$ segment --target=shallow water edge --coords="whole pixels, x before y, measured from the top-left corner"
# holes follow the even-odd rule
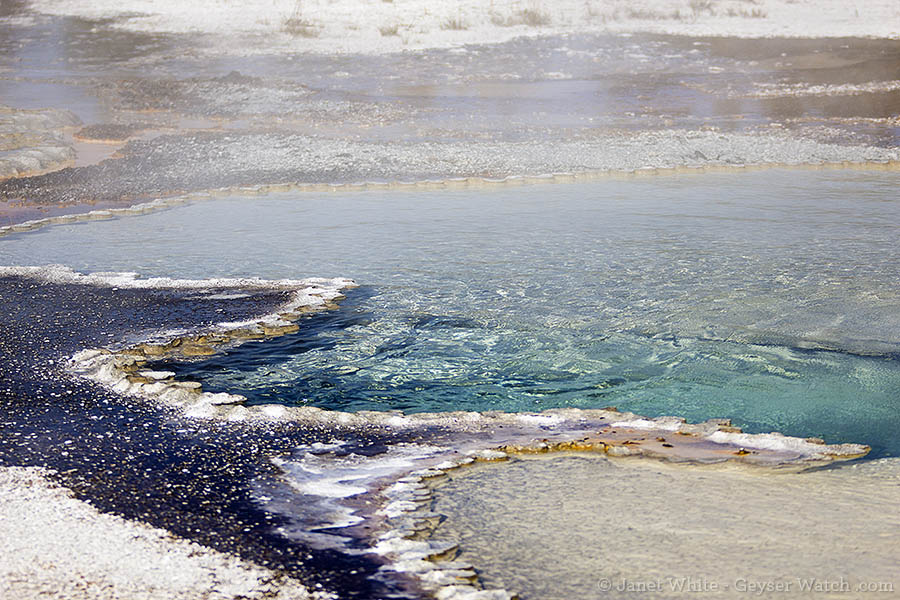
[[[816,163],[762,163],[758,164],[661,167],[645,167],[633,169],[610,169],[552,173],[540,175],[514,175],[502,177],[451,177],[444,179],[435,179],[400,181],[366,181],[355,183],[308,183],[300,182],[226,187],[179,195],[166,196],[124,207],[115,206],[91,210],[91,203],[58,208],[62,213],[50,217],[17,221],[17,215],[8,216],[9,225],[0,226],[0,237],[32,231],[52,225],[104,220],[148,214],[180,205],[232,195],[254,196],[288,192],[353,192],[394,190],[399,191],[458,189],[488,189],[505,186],[581,183],[606,179],[693,174],[747,172],[772,169],[818,171],[823,170],[900,171],[900,160],[841,161]]]

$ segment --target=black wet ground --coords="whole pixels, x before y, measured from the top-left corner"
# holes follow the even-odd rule
[[[266,312],[285,299],[282,292],[259,292],[249,298],[226,300],[197,299],[197,291],[117,289],[84,285],[58,285],[27,278],[7,277],[0,280],[0,466],[45,466],[58,471],[58,481],[98,508],[168,530],[180,536],[294,576],[313,588],[318,584],[347,598],[389,598],[400,592],[367,578],[379,567],[376,562],[331,551],[317,551],[291,541],[272,531],[283,519],[262,510],[250,499],[250,481],[274,474],[269,457],[287,454],[300,444],[331,440],[337,432],[297,425],[247,425],[184,419],[141,401],[123,398],[87,381],[73,379],[63,371],[64,359],[79,349],[106,345],[127,336],[166,327],[202,325],[225,320],[246,318]],[[389,436],[375,430],[370,434],[355,434],[360,451],[379,451]]]

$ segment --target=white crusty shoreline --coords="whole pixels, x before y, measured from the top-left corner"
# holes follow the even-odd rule
[[[49,471],[40,468],[0,467],[0,536],[2,551],[0,562],[0,598],[27,600],[50,597],[60,599],[195,600],[199,598],[210,600],[248,599],[323,600],[334,596],[321,593],[311,593],[298,582],[266,569],[174,536],[166,531],[100,512],[90,505],[74,498],[69,490],[56,485],[48,479]]]
[[[326,302],[340,295],[337,290],[355,286],[354,281],[343,278],[315,278],[267,280],[255,278],[178,279],[163,277],[142,278],[135,272],[102,272],[87,274],[79,273],[64,265],[44,265],[42,266],[0,266],[0,277],[26,277],[57,284],[74,284],[133,289],[181,289],[204,290],[220,288],[239,288],[276,290],[283,289],[294,290],[298,294],[282,310],[304,306],[311,306]]]

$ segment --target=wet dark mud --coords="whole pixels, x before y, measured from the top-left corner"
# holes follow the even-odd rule
[[[145,130],[146,126],[139,124],[125,124],[105,123],[86,126],[79,129],[74,135],[75,139],[86,141],[110,143],[124,142]]]
[[[167,326],[200,326],[267,313],[284,300],[284,292],[256,291],[245,298],[218,300],[198,298],[197,290],[132,290],[82,285],[60,285],[24,278],[0,277],[0,466],[45,466],[57,471],[57,480],[99,509],[137,520],[298,578],[314,590],[317,584],[349,598],[387,597],[393,593],[386,585],[367,578],[379,567],[374,562],[337,552],[313,550],[272,531],[284,519],[260,509],[251,498],[250,481],[274,475],[269,457],[287,454],[299,444],[330,440],[337,433],[326,428],[285,424],[253,426],[180,419],[141,402],[123,398],[83,380],[74,380],[64,370],[64,359],[79,348],[101,346]],[[371,432],[358,432],[353,435],[359,453],[380,451],[392,437],[375,427]]]

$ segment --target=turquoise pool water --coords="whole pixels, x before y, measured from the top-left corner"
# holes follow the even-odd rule
[[[532,411],[561,406],[614,407],[648,415],[675,414],[694,420],[727,416],[750,431],[771,431],[872,444],[877,455],[900,455],[898,404],[900,397],[900,203],[897,192],[900,176],[886,172],[772,171],[603,180],[589,183],[437,191],[297,193],[209,200],[139,217],[59,226],[0,240],[0,260],[6,264],[62,263],[84,271],[118,270],[177,277],[248,276],[266,277],[347,276],[360,283],[337,311],[309,318],[297,335],[244,346],[203,362],[174,365],[182,376],[204,381],[205,388],[245,394],[254,402],[309,404],[340,410],[399,409],[410,412],[456,410]]]

